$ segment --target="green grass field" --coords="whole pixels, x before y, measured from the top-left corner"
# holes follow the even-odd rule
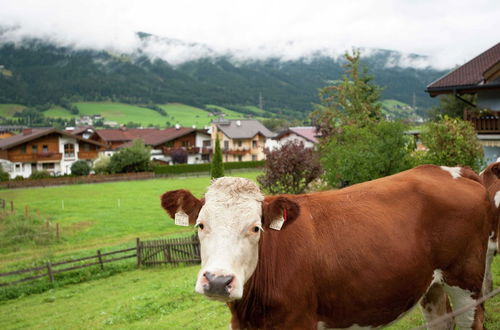
[[[0,304],[0,328],[5,329],[102,329],[106,328],[125,329],[227,329],[231,314],[223,303],[210,301],[195,293],[193,289],[199,266],[180,267],[176,268],[166,266],[161,268],[135,270],[115,275],[111,277],[55,289],[47,292],[11,300]],[[488,329],[500,329],[500,298],[498,296],[486,303]],[[388,329],[395,330],[411,329],[424,323],[419,308],[415,308],[413,311]],[[497,256],[494,267],[496,286],[500,285],[500,260]]]
[[[25,106],[16,104],[0,104],[0,117],[10,118],[11,117],[17,112],[19,112],[26,108]]]
[[[177,178],[170,178],[138,181],[77,185],[9,190],[0,190],[0,197],[8,202],[13,201],[18,213],[23,213],[27,204],[32,214],[40,213],[41,217],[47,217],[54,223],[60,223],[63,241],[60,243],[48,246],[37,246],[27,245],[13,249],[7,248],[0,249],[0,272],[18,265],[49,256],[61,256],[73,254],[79,251],[94,251],[102,247],[119,245],[133,242],[136,238],[159,237],[192,229],[175,226],[160,205],[160,195],[166,191],[183,188],[190,189],[196,196],[202,196],[211,179],[207,176],[203,177]],[[259,172],[241,172],[234,175],[255,179]]]

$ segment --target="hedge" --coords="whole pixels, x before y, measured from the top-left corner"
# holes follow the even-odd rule
[[[184,173],[205,172],[209,173],[210,169],[210,163],[206,163],[202,164],[187,164],[165,165],[156,165],[153,170],[155,174],[180,174]],[[224,163],[224,169],[227,170],[238,169],[255,168],[259,168],[264,166],[264,161],[248,161],[244,162],[230,162]]]

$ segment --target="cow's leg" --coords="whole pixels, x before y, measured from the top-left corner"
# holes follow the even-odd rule
[[[493,288],[493,281],[492,276],[491,265],[498,248],[498,244],[497,240],[490,237],[488,247],[486,259],[486,263],[484,279],[483,284],[483,295],[485,295],[491,292]]]
[[[451,311],[451,307],[448,300],[448,297],[441,284],[433,283],[423,298],[420,303],[421,304],[422,312],[427,323],[429,323]],[[453,329],[454,324],[452,319],[441,323],[434,326],[429,327],[430,330],[444,330]]]

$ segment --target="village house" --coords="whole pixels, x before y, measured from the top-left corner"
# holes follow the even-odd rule
[[[94,160],[98,158],[98,153],[105,147],[101,143],[83,138],[64,131],[53,128],[30,128],[22,130],[22,133],[0,140],[0,161],[5,171],[9,174],[10,178],[14,178],[20,176],[27,178],[35,171],[39,171],[44,170],[55,175],[71,174],[71,165],[78,160],[86,160],[91,166]]]
[[[498,113],[500,110],[500,42],[496,45],[427,86],[426,92],[432,97],[444,94],[451,94],[469,105],[469,109],[464,112],[464,119],[471,121],[476,130],[478,138],[484,149],[486,162],[489,163],[496,161],[500,156],[500,117]],[[471,103],[463,98],[464,95],[475,95],[476,99],[475,103]],[[491,111],[489,112],[479,111],[481,109],[486,109]]]
[[[297,127],[291,127],[279,133],[274,139],[278,142],[278,146],[280,147],[289,142],[293,141],[298,142],[302,142],[305,148],[314,148],[318,142],[318,138],[317,131],[316,127],[310,126],[301,126]]]
[[[215,141],[218,136],[221,148],[224,162],[250,161],[265,160],[264,148],[267,140],[276,136],[276,134],[267,129],[264,125],[257,120],[248,119],[234,120],[219,119],[212,122],[211,133],[212,145],[215,146]]]
[[[131,146],[134,140],[140,139],[146,145],[151,147],[151,159],[164,164],[168,164],[172,163],[172,159],[171,154],[177,149],[183,148],[188,153],[187,160],[188,164],[202,163],[210,161],[210,136],[206,130],[176,126],[171,128],[161,129],[126,129],[128,128],[97,130],[90,138],[106,145],[107,146],[105,154],[109,156],[120,149]]]

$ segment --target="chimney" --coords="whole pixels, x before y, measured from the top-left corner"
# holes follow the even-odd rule
[[[238,120],[237,119],[236,124],[239,128],[241,126],[241,122],[242,121]]]
[[[32,128],[25,128],[22,130],[22,134],[24,135],[28,135],[32,133]]]
[[[180,129],[180,125],[178,124],[176,124],[175,127],[176,130],[179,130]]]

